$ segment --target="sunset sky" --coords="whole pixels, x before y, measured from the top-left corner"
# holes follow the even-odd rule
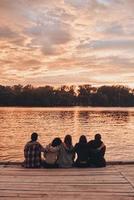
[[[112,85],[121,84],[134,87],[134,0],[0,0],[0,84],[5,85],[23,84],[21,85],[31,84],[35,86],[42,86],[47,84],[51,85],[72,84],[84,84],[86,83],[94,85]]]

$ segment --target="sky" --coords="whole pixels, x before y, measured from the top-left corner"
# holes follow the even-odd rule
[[[35,86],[73,84],[108,85],[125,85],[130,87],[134,87],[134,0],[11,0],[0,0],[0,85],[31,84]]]

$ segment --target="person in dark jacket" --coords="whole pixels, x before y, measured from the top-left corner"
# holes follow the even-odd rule
[[[89,164],[88,163],[89,150],[87,142],[87,139],[85,135],[81,135],[79,139],[79,140],[78,144],[77,142],[74,148],[74,152],[76,153],[77,157],[76,162],[74,164],[75,167],[88,167]]]
[[[106,147],[101,139],[101,135],[100,134],[96,134],[94,140],[89,141],[88,144],[90,151],[89,150],[90,166],[93,167],[104,167],[106,166],[106,162],[104,157],[106,149]]]

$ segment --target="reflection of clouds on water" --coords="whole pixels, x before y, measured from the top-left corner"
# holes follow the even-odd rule
[[[84,118],[84,121],[85,123],[88,123],[89,122],[90,112],[88,111],[80,111],[79,114],[79,120],[82,121],[83,121],[82,119]]]
[[[128,122],[129,118],[129,112],[125,111],[126,112],[120,111],[122,112],[116,111],[118,112],[113,111],[115,112],[110,112],[109,115],[113,120],[118,121]]]
[[[80,135],[85,134],[89,140],[93,138],[96,133],[101,133],[103,140],[107,146],[106,158],[109,160],[129,160],[133,159],[132,150],[134,147],[133,141],[134,139],[133,132],[134,134],[134,127],[133,123],[134,119],[134,108],[127,108],[109,108],[98,108],[74,107],[72,108],[0,108],[0,122],[1,126],[0,133],[1,137],[0,144],[0,160],[23,160],[23,148],[25,144],[30,138],[31,132],[36,131],[39,135],[39,141],[44,145],[48,144],[54,137],[58,136],[63,139],[66,134],[71,134],[73,138],[73,143],[77,142]]]
[[[77,110],[77,115],[76,115],[77,117],[75,121],[76,121],[77,130],[75,130],[76,134],[75,142],[76,141],[78,141],[80,136],[81,135],[85,134],[83,135],[87,136],[87,140],[89,137],[89,133],[88,135],[90,127],[89,126],[89,121],[90,113],[87,111],[81,111]]]
[[[60,118],[62,119],[60,120],[64,119],[62,120],[67,119],[69,119],[74,117],[74,112],[66,111],[62,111],[58,112],[58,113],[57,117]]]

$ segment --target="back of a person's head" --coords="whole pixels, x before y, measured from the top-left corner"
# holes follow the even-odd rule
[[[32,132],[31,139],[32,141],[36,141],[38,138],[38,134],[34,132],[33,134]]]
[[[82,144],[87,144],[87,139],[85,135],[81,135],[79,139],[79,143]]]
[[[71,135],[66,135],[64,139],[64,142],[67,146],[68,147],[72,146],[72,139]]]
[[[60,138],[58,137],[54,138],[54,140],[52,142],[52,146],[55,147],[61,144],[62,142]]]
[[[101,135],[99,133],[95,135],[95,140],[100,141],[101,139]]]

